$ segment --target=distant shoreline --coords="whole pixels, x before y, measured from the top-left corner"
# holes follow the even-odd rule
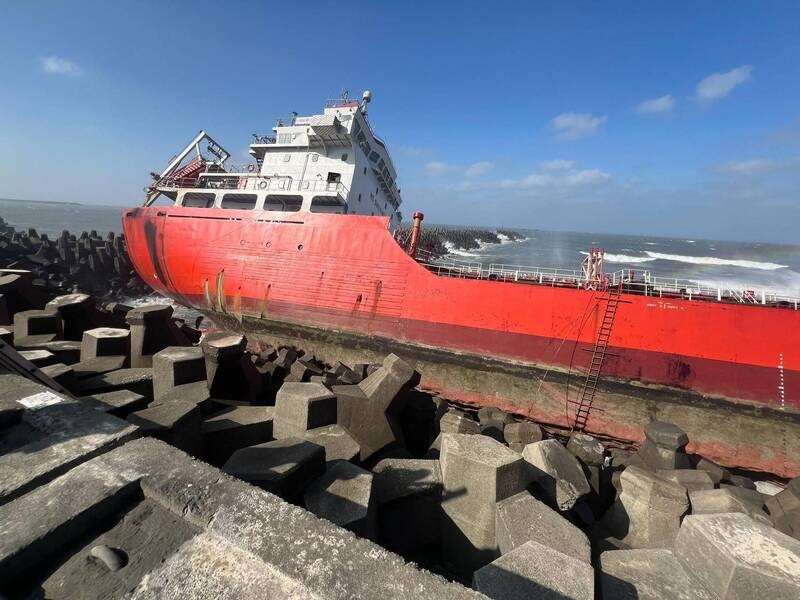
[[[34,200],[22,199],[0,198],[0,202],[21,202],[28,203],[51,204],[56,204],[74,206],[83,206],[83,204],[75,202],[50,201]]]

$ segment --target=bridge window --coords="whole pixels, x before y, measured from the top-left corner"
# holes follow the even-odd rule
[[[226,209],[250,210],[256,207],[257,194],[248,194],[228,193],[223,196],[221,204],[221,208]]]
[[[183,207],[204,208],[209,208],[213,206],[215,201],[215,194],[211,193],[187,192],[183,198]]]
[[[303,196],[301,195],[289,195],[271,194],[266,196],[264,206],[264,210],[272,211],[291,212],[296,212],[300,210],[302,204]]]
[[[348,155],[349,154],[345,153],[343,155],[342,153],[341,160],[343,161],[347,161]]]
[[[327,183],[339,183],[341,180],[341,174],[339,173],[332,172],[328,172],[327,181]]]

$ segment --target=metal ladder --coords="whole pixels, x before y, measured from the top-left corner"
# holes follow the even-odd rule
[[[622,286],[621,282],[618,286],[609,287],[606,306],[592,353],[591,361],[578,400],[568,400],[568,403],[575,406],[575,415],[572,425],[571,431],[581,431],[585,428],[592,405],[600,375],[607,352],[608,344],[619,302]]]

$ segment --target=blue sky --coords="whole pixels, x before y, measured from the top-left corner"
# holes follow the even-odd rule
[[[390,146],[403,192],[405,213],[423,209],[428,221],[770,241],[797,242],[800,211],[800,2],[360,2],[191,2],[2,2],[0,26],[0,197],[126,205],[140,204],[149,171],[158,169],[202,127],[239,157],[254,132],[267,132],[280,115],[318,112],[324,100],[347,87],[353,94],[372,89],[371,121]]]

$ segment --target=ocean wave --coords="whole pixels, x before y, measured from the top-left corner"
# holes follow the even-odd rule
[[[716,257],[704,256],[694,256],[670,254],[648,251],[644,251],[653,260],[662,260],[687,263],[690,264],[724,266],[734,266],[743,268],[763,270],[775,270],[789,267],[788,266],[776,263],[734,259],[725,259]]]
[[[456,248],[452,242],[445,240],[443,244],[449,254],[457,256],[475,258],[481,256],[478,254],[471,253],[460,249]]]
[[[656,260],[655,258],[638,256],[633,256],[622,254],[605,253],[604,258],[605,262],[635,264],[649,262]],[[581,251],[581,254],[588,255],[589,252]]]

